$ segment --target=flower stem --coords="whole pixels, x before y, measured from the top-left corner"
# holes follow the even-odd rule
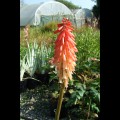
[[[60,93],[58,101],[57,109],[55,115],[55,120],[59,120],[61,108],[62,104],[63,98],[65,87],[66,86],[62,83],[60,91]]]

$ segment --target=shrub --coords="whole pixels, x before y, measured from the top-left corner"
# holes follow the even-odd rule
[[[75,41],[76,39],[77,49],[78,49],[77,58],[78,59],[76,63],[77,63],[76,70],[77,71],[81,70],[80,69],[88,59],[88,58],[92,57],[90,58],[95,58],[99,59],[100,57],[100,32],[96,30],[92,29],[94,28],[88,27],[86,28],[85,26],[83,29],[82,27],[79,31],[78,29],[78,32],[75,32],[76,37]]]
[[[47,32],[52,32],[56,30],[57,28],[57,22],[50,22],[46,24],[42,27],[41,28],[41,32],[44,32],[42,33]]]

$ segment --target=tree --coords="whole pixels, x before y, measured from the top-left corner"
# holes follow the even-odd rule
[[[97,3],[96,4],[96,5],[93,6],[92,11],[94,15],[97,19],[100,17],[100,0],[91,0]]]
[[[97,18],[98,22],[98,28],[100,28],[100,0],[91,0],[96,2],[96,5],[93,6],[92,11],[95,17]]]
[[[70,9],[79,9],[82,8],[78,6],[73,4],[74,3],[64,0],[55,0],[55,1],[63,3],[65,5]]]

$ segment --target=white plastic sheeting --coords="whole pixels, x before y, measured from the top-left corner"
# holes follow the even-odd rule
[[[73,15],[70,9],[63,4],[59,2],[53,1],[49,1],[51,2],[47,2],[38,4],[27,5],[23,7],[20,8],[20,26],[26,26],[27,24],[32,25],[36,25],[34,26],[39,25],[44,23],[41,22],[46,22],[43,20],[46,20],[48,22],[52,21],[54,16],[56,17],[57,16],[56,20],[57,19],[59,20],[60,17],[62,19],[64,16],[68,16],[66,17],[71,18]],[[62,18],[61,17],[62,15]],[[45,19],[42,19],[43,18]]]
[[[94,16],[93,15],[92,11],[86,8],[82,9],[80,9],[75,12],[74,13],[75,20],[76,24],[76,27],[80,27],[85,24],[85,19],[90,19]]]

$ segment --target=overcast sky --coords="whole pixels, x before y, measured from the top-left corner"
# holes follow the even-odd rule
[[[92,8],[96,3],[91,0],[68,0],[66,1],[71,1],[72,3],[81,7],[84,8],[92,9]],[[42,2],[53,1],[51,0],[24,0],[25,3],[30,4],[38,3]]]

